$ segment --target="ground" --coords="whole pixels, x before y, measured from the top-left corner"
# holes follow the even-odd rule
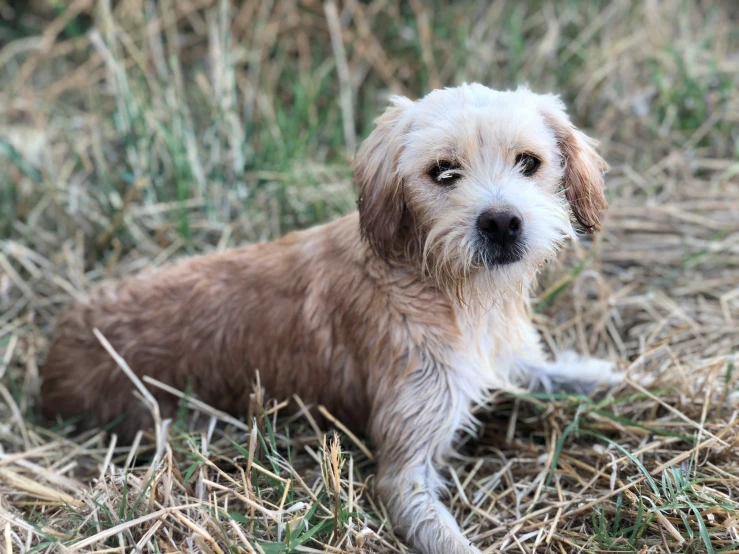
[[[180,416],[156,444],[152,433],[130,448],[101,429],[75,434],[75,421],[49,422],[39,416],[39,372],[57,314],[96,283],[185,255],[270,239],[353,210],[355,196],[347,161],[392,92],[416,97],[436,87],[472,80],[504,89],[522,84],[563,95],[577,124],[600,140],[600,150],[611,165],[607,181],[610,209],[603,233],[571,245],[541,276],[535,320],[552,352],[569,348],[614,360],[628,373],[628,382],[599,398],[494,395],[478,436],[460,438],[460,457],[449,461],[447,503],[471,540],[488,552],[739,552],[739,378],[736,369],[739,333],[739,19],[731,2],[434,2],[250,0],[234,4],[216,0],[0,1],[0,550],[11,552],[91,551],[312,552],[406,552],[372,493],[374,465],[362,438],[339,434],[255,397],[249,412],[257,419],[225,420],[210,409],[184,401]]]

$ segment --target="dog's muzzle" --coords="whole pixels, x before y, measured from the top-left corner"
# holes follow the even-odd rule
[[[522,258],[525,252],[525,247],[523,239],[523,231],[524,225],[523,218],[520,212],[513,207],[502,208],[487,210],[478,217],[477,226],[481,239],[481,255],[486,266],[505,265],[517,262]]]

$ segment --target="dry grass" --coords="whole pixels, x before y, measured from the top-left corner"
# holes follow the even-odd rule
[[[469,536],[489,552],[739,552],[739,374],[736,370],[739,330],[739,21],[731,2],[496,2],[486,5],[371,2],[247,1],[234,6],[218,0],[15,2],[0,3],[0,189],[0,404],[0,551],[292,552],[345,551],[405,552],[372,493],[373,463],[359,437],[327,438],[310,418],[280,416],[281,407],[263,401],[258,388],[244,424],[187,400],[172,426],[124,448],[102,430],[75,435],[73,422],[45,422],[38,419],[38,375],[56,314],[73,298],[100,280],[184,255],[274,237],[352,209],[354,197],[346,160],[391,90],[415,96],[436,86],[476,80],[502,89],[526,81],[536,90],[562,92],[577,122],[599,139],[612,168],[608,180],[611,211],[604,233],[572,247],[542,279],[536,320],[549,345],[618,359],[632,380],[603,399],[496,396],[479,437],[460,440],[460,458],[449,462],[449,505]]]

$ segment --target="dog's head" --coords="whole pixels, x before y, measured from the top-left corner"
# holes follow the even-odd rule
[[[435,91],[416,102],[396,96],[356,155],[354,167],[358,188],[361,232],[376,253],[387,260],[414,252],[424,271],[459,298],[467,292],[501,284],[511,286],[536,270],[544,260],[553,255],[565,237],[574,236],[571,215],[588,232],[599,230],[602,211],[606,208],[603,174],[607,166],[593,148],[593,141],[571,125],[562,102],[556,96],[535,94],[526,89],[501,92],[476,84]]]

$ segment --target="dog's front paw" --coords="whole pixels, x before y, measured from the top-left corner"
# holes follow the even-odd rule
[[[549,392],[571,392],[589,394],[600,388],[609,388],[615,386],[623,381],[624,375],[619,371],[615,362],[592,358],[584,357],[572,351],[566,351],[560,355],[556,361],[536,368],[532,372],[532,388]]]
[[[557,370],[556,381],[566,387],[570,387],[574,391],[588,394],[599,388],[616,386],[624,380],[624,375],[619,371],[615,361],[584,357],[572,351],[566,351],[560,355],[555,364]]]

